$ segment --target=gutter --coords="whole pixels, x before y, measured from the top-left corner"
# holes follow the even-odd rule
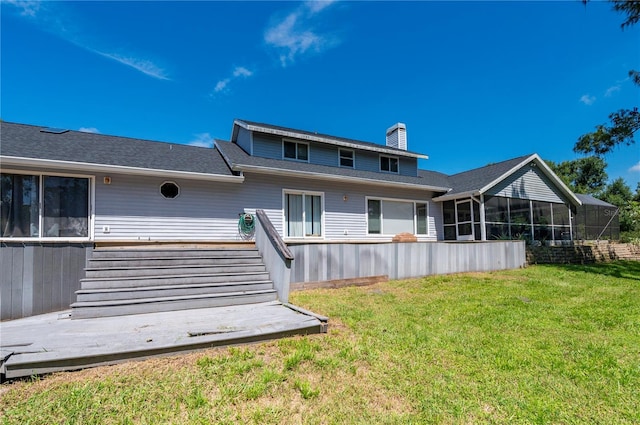
[[[338,176],[329,174],[305,171],[297,171],[266,167],[247,165],[238,165],[234,164],[232,168],[234,171],[247,172],[251,172],[259,174],[264,174],[285,176],[292,177],[305,177],[315,179],[336,181],[348,183],[352,183],[356,182],[366,184],[371,184],[380,186],[395,187],[399,186],[422,190],[427,190],[437,192],[446,192],[452,190],[449,188],[412,183],[385,181],[364,178],[345,176]]]
[[[184,171],[156,169],[124,166],[76,162],[56,160],[52,160],[18,157],[0,156],[0,162],[3,166],[3,169],[6,165],[30,167],[45,167],[68,170],[88,172],[123,173],[131,175],[172,177],[176,178],[233,183],[244,183],[244,176],[239,176],[227,175],[203,173]]]

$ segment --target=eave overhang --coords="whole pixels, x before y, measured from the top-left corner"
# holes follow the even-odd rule
[[[445,194],[432,200],[436,202],[439,202],[482,195],[495,186],[516,172],[523,167],[533,162],[560,190],[574,205],[579,206],[583,204],[576,196],[562,181],[537,154],[533,154],[500,176],[481,188],[476,190],[449,194]]]
[[[319,180],[330,181],[334,181],[348,183],[357,183],[381,186],[388,187],[417,189],[435,192],[445,192],[451,190],[449,188],[413,183],[387,181],[348,176],[343,176],[314,172],[307,171],[289,170],[277,168],[249,165],[234,165],[232,167],[233,171],[283,176],[290,177],[301,177]]]
[[[19,157],[0,156],[0,164],[4,168],[8,166],[33,167],[57,169],[95,173],[113,173],[144,176],[157,176],[209,181],[232,183],[241,183],[245,180],[243,176],[237,176],[203,173],[175,170],[157,169],[125,166],[54,160]]]
[[[365,150],[395,156],[400,156],[423,159],[430,158],[426,155],[413,152],[393,149],[389,149],[383,145],[375,146],[371,146],[355,143],[351,143],[345,140],[336,139],[319,135],[315,135],[293,131],[290,131],[246,123],[240,120],[235,120],[233,129],[231,141],[236,140],[237,134],[236,126],[241,127],[249,131],[253,131],[285,137],[328,144],[344,147],[351,149]]]

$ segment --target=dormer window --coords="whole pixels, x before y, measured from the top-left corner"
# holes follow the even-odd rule
[[[380,155],[380,171],[395,173],[399,172],[398,162],[398,158],[396,157],[392,157]]]
[[[283,156],[285,159],[289,159],[308,162],[309,157],[308,152],[308,144],[304,143],[297,142],[283,141]]]
[[[354,151],[345,149],[339,149],[339,163],[341,167],[354,168]]]

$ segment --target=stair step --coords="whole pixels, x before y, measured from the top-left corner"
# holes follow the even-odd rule
[[[179,257],[187,257],[198,258],[211,256],[220,257],[229,257],[252,256],[259,255],[257,248],[246,248],[244,249],[105,249],[97,249],[93,251],[92,258],[96,259],[103,258],[156,258]]]
[[[92,258],[88,260],[89,268],[106,268],[155,266],[188,265],[218,265],[241,264],[262,264],[262,259],[259,255],[233,257],[225,256],[212,256],[192,257],[168,257],[164,258],[152,257],[143,258],[139,257],[134,258],[128,257],[114,258],[110,257],[98,258]]]
[[[117,277],[85,278],[80,281],[82,289],[119,288],[131,287],[160,286],[166,284],[182,285],[187,284],[210,283],[225,283],[240,282],[250,280],[269,280],[269,274],[266,272],[236,272],[232,274],[226,273],[181,274],[171,275],[167,274],[163,275],[149,276]]]
[[[141,287],[119,288],[91,289],[92,290],[83,289],[76,291],[78,302],[93,302],[117,300],[128,300],[150,298],[157,298],[192,295],[219,294],[223,293],[268,290],[273,289],[273,285],[272,281],[266,280],[261,281],[255,281],[237,282],[233,284],[223,283],[213,283],[182,285],[170,285]]]
[[[259,303],[277,300],[277,294],[274,289],[254,291],[234,292],[219,294],[211,294],[138,299],[134,300],[116,300],[105,302],[77,302],[71,305],[72,311],[72,319],[127,315],[177,310],[204,308],[233,305]]]
[[[248,272],[264,272],[266,269],[264,264],[237,264],[233,265],[221,265],[217,266],[203,265],[165,266],[158,266],[148,267],[144,266],[138,267],[122,267],[100,268],[86,268],[86,278],[132,277],[149,276],[169,274],[178,274],[182,275],[189,274],[212,274],[235,273],[239,271]]]

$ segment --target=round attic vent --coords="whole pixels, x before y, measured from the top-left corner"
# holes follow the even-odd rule
[[[175,198],[179,195],[180,189],[178,185],[174,182],[168,181],[163,183],[160,187],[160,192],[164,198],[170,199],[174,199]]]

